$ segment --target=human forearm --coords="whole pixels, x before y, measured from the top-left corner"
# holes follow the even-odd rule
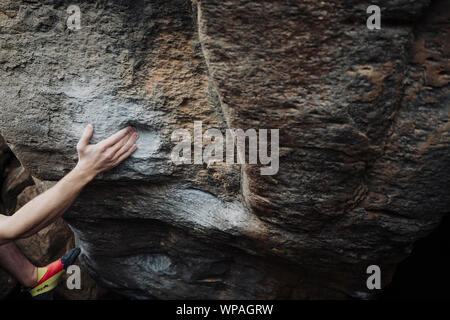
[[[130,127],[125,128],[106,139],[96,144],[90,145],[89,141],[93,133],[93,129],[92,125],[88,125],[85,129],[82,137],[77,145],[78,156],[79,160],[75,168],[54,186],[28,203],[19,210],[12,217],[1,217],[0,222],[0,244],[19,238],[31,235],[49,224],[64,213],[70,206],[87,183],[88,183],[98,174],[111,169],[119,164],[131,155],[136,149],[136,140],[138,136],[135,129]]]
[[[15,239],[23,237],[31,234],[36,230],[40,230],[65,212],[69,208],[86,184],[94,178],[93,174],[88,172],[84,172],[78,167],[76,167],[54,186],[35,198],[25,205],[12,216],[9,219],[8,224],[9,228],[8,233],[10,238]]]

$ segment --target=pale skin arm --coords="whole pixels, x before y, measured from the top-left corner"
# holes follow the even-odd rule
[[[0,245],[31,235],[42,229],[64,213],[69,208],[81,191],[95,176],[116,166],[131,155],[136,149],[136,141],[138,137],[135,129],[131,127],[124,128],[112,136],[96,144],[89,145],[89,141],[93,133],[93,129],[92,125],[88,125],[85,129],[83,134],[77,146],[78,156],[79,160],[75,168],[64,177],[54,186],[32,200],[25,205],[12,216],[0,216]]]

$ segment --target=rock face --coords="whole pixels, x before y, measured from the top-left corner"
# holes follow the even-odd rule
[[[58,180],[74,166],[76,159],[75,145],[86,123],[95,125],[94,143],[127,124],[136,126],[140,134],[137,152],[122,165],[92,182],[66,216],[83,251],[81,258],[92,276],[103,285],[133,298],[322,298],[371,297],[366,285],[368,264],[382,267],[382,287],[388,284],[397,264],[408,255],[414,242],[437,226],[450,205],[449,106],[450,7],[447,1],[382,1],[382,30],[370,31],[366,28],[366,1],[245,1],[241,0],[161,1],[79,1],[81,12],[81,30],[69,30],[66,26],[68,1],[49,0],[32,3],[25,1],[4,1],[0,6],[0,109],[0,131],[25,168],[41,180]],[[280,129],[279,173],[269,176],[260,175],[259,165],[175,165],[169,156],[174,146],[170,133],[182,127],[192,130],[194,121],[202,121],[203,128]]]

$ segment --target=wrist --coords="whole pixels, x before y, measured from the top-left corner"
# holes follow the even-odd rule
[[[69,176],[70,174],[70,178],[76,179],[78,181],[84,184],[86,184],[93,180],[95,178],[96,174],[93,170],[89,170],[83,167],[78,163],[75,167],[68,175]]]

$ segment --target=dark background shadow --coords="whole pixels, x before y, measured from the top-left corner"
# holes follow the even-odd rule
[[[384,291],[380,296],[380,300],[411,299],[450,299],[450,218],[447,214],[444,218],[440,226],[426,237],[416,242],[413,251],[409,257],[399,264],[393,278],[392,282]]]

